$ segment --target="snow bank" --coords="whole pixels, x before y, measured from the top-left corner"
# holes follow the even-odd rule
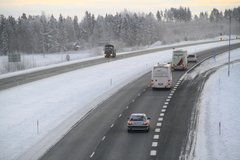
[[[240,101],[239,97],[240,93],[240,74],[239,70],[240,66],[240,63],[236,63],[231,65],[230,75],[228,78],[228,70],[227,66],[225,66],[212,75],[205,85],[202,94],[200,108],[200,114],[198,127],[197,140],[194,160],[199,160],[206,159],[204,160],[217,159],[228,159],[235,160],[240,159],[240,122],[239,116],[240,114]],[[239,51],[237,52],[240,57]]]

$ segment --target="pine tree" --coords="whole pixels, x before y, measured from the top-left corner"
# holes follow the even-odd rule
[[[161,20],[161,16],[159,10],[158,9],[156,16],[159,23]]]
[[[8,36],[7,32],[6,25],[3,26],[3,31],[1,35],[1,40],[2,44],[1,42],[1,47],[3,55],[7,55],[8,49],[8,44],[9,46],[8,41]]]
[[[48,36],[49,38],[49,51],[47,52],[54,53],[59,52],[58,47],[59,49],[59,45],[58,40],[57,42],[59,36],[59,32],[57,24],[57,20],[53,17],[53,14],[50,19],[49,25],[50,29],[50,32]]]
[[[62,16],[60,13],[59,22],[58,20],[59,34],[59,42],[60,46],[58,47],[60,47],[60,51],[64,51],[64,52],[68,49],[66,48],[68,41],[66,27],[65,22],[65,18],[64,20]]]

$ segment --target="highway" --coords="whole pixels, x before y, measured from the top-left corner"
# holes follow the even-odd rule
[[[186,71],[173,71],[173,89],[162,89],[152,90],[150,86],[151,78],[151,73],[146,74],[122,89],[100,105],[94,110],[84,119],[78,122],[73,129],[69,132],[56,144],[45,153],[40,159],[45,160],[88,160],[130,160],[134,159],[143,160],[149,160],[162,159],[173,160],[181,158],[188,154],[191,148],[187,144],[192,144],[191,131],[195,129],[197,109],[195,105],[206,81],[214,70],[210,72],[204,73],[191,80],[179,80]],[[127,119],[131,113],[142,112],[147,114],[151,119],[151,128],[149,132],[141,131],[136,131],[128,133],[126,125]],[[228,46],[225,46],[196,53],[199,61],[211,55],[214,50],[217,54],[228,51]],[[240,44],[231,45],[231,48],[239,48]],[[196,63],[189,63],[189,69]]]
[[[0,91],[6,89],[20,85],[28,83],[46,78],[60,74],[66,73],[75,70],[100,64],[122,59],[124,58],[128,58],[145,54],[147,54],[155,52],[167,50],[169,49],[182,47],[191,46],[199,44],[213,43],[219,41],[212,41],[210,42],[204,42],[192,44],[180,45],[173,46],[147,50],[134,52],[129,54],[123,54],[119,55],[118,54],[116,58],[103,58],[92,60],[82,62],[68,65],[64,66],[56,67],[33,72],[31,73],[27,73],[6,78],[0,78]]]

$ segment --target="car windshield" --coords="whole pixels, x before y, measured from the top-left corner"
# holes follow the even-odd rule
[[[131,116],[130,121],[146,121],[146,120],[145,116],[139,115],[133,115],[135,116]]]

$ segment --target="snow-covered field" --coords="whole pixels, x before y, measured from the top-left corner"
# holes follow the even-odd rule
[[[239,72],[240,64],[240,49],[236,49],[238,50],[231,51],[231,60],[238,60],[238,63],[232,63],[230,66],[230,76],[228,76],[228,65],[225,65],[212,75],[205,85],[201,96],[200,105],[200,111],[198,123],[197,136],[197,140],[194,160],[213,160],[211,159],[224,160],[228,159],[235,160],[240,160],[240,117],[239,119],[240,111],[240,70]],[[228,53],[218,56],[214,59],[209,60],[205,62],[199,67],[197,68],[197,72],[203,72],[209,69],[220,65],[227,62],[228,57]],[[196,72],[192,73],[195,75]]]
[[[159,52],[141,56],[125,59],[78,70],[48,78],[5,90],[0,92],[0,101],[1,105],[0,112],[0,159],[8,160],[9,159],[15,159],[21,155],[30,148],[36,148],[40,145],[34,146],[37,142],[41,143],[42,150],[37,152],[39,155],[53,143],[59,140],[64,133],[66,133],[73,124],[80,119],[90,110],[94,108],[98,104],[105,99],[116,92],[122,87],[145,73],[150,71],[152,66],[158,62],[167,62],[171,60],[171,50]],[[188,50],[188,54],[222,45],[228,45],[227,41],[188,47],[183,48]],[[40,67],[22,71],[0,75],[0,79],[6,77],[27,72],[33,72],[40,69],[65,64],[57,64],[50,66]],[[240,57],[239,50],[231,51],[232,57]],[[219,62],[215,60],[216,61],[208,61],[209,65],[213,65]],[[82,60],[70,61],[65,63],[74,63],[78,61],[82,61],[87,59],[80,59]],[[104,58],[101,56],[97,57],[91,57],[94,58]],[[233,43],[240,42],[238,41],[240,40],[232,42]],[[37,157],[37,153],[33,152]]]

